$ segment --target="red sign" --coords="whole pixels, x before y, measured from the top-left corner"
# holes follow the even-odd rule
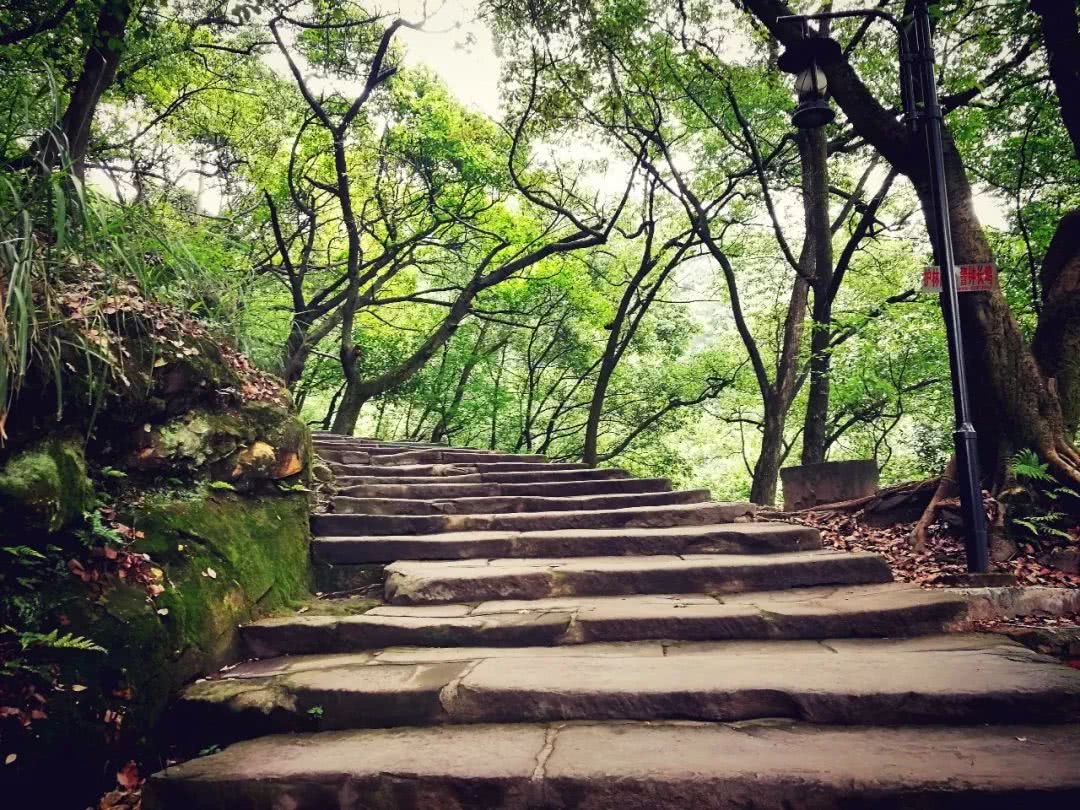
[[[957,288],[958,292],[981,292],[993,289],[996,278],[996,266],[992,263],[981,263],[979,264],[967,264],[958,266],[959,283]],[[942,292],[940,267],[932,266],[924,269],[922,289],[925,292]]]

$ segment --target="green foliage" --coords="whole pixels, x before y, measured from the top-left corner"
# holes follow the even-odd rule
[[[14,627],[4,626],[1,630],[5,632],[15,633],[19,644],[23,651],[44,649],[49,650],[72,650],[96,652],[107,652],[104,648],[88,639],[69,633],[62,634],[55,629],[47,633],[27,632],[29,631],[18,632]]]
[[[1008,505],[1008,522],[1020,539],[1042,545],[1052,545],[1055,540],[1069,542],[1073,539],[1067,530],[1076,526],[1080,512],[1080,493],[1070,487],[1060,485],[1049,471],[1049,467],[1032,449],[1026,448],[1015,453],[1009,464],[1010,473],[1015,477],[1017,484],[1003,492],[999,498]]]
[[[1010,461],[1010,472],[1023,482],[1049,482],[1054,480],[1046,463],[1042,462],[1037,453],[1028,447],[1017,452]]]

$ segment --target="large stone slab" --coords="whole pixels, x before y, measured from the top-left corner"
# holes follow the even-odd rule
[[[741,651],[732,642],[718,652],[706,647],[686,655],[642,658],[631,663],[611,657],[588,657],[545,661],[523,658],[483,660],[442,695],[445,714],[455,722],[513,722],[540,720],[682,718],[716,720],[786,717],[819,723],[863,724],[1049,722],[1080,721],[1080,672],[1016,646],[978,646],[956,649],[912,648],[888,641],[868,640],[841,645],[776,642]]]
[[[240,629],[251,655],[262,658],[286,654],[330,653],[398,646],[533,646],[603,641],[773,639],[821,639],[854,636],[899,636],[941,632],[962,619],[968,606],[962,596],[942,590],[928,590],[897,583],[879,586],[831,587],[720,596],[678,595],[607,597],[575,597],[430,606],[386,606],[355,616],[300,615],[266,619]]]
[[[1080,799],[1080,770],[1076,766],[1080,727],[836,728],[784,723],[745,725],[682,723],[583,723],[562,725],[486,725],[439,729],[411,728],[272,737],[235,745],[220,753],[187,762],[153,775],[145,792],[147,810],[268,810],[353,810],[388,807],[397,810],[477,810],[488,807],[509,810],[825,810],[896,810],[903,807],[924,810],[1072,810]]]
[[[495,599],[536,599],[554,596],[692,592],[733,592],[791,588],[833,584],[867,584],[891,581],[891,573],[884,559],[875,554],[813,551],[784,554],[760,555],[690,555],[685,558],[673,556],[471,560],[448,562],[398,562],[386,568],[385,598],[395,604],[417,604],[437,602],[472,602]]]
[[[598,469],[584,468],[580,465],[571,465],[571,469],[559,469],[559,465],[548,464],[541,467],[532,467],[524,471],[496,472],[477,472],[474,467],[437,467],[433,466],[409,469],[403,473],[399,470],[388,471],[380,470],[376,473],[364,474],[350,474],[348,470],[338,473],[336,480],[340,487],[360,486],[367,484],[382,484],[403,485],[410,484],[503,483],[518,484],[541,483],[567,483],[583,481],[638,480],[629,478],[625,471],[616,469]]]
[[[364,460],[351,460],[343,458],[340,462],[328,460],[328,464],[334,471],[337,476],[370,475],[381,476],[424,476],[447,477],[461,474],[476,473],[488,474],[517,473],[527,473],[531,475],[540,475],[551,472],[584,471],[588,466],[577,463],[548,463],[542,464],[513,461],[472,461],[451,463],[445,462],[418,461],[393,465],[383,464],[377,465],[371,464]]]
[[[426,534],[467,531],[524,531],[578,529],[662,527],[724,523],[752,517],[756,510],[754,505],[746,503],[708,503],[666,506],[647,506],[616,509],[498,514],[432,515],[355,515],[321,514],[312,516],[312,529],[317,536]]]
[[[822,545],[819,533],[813,528],[781,523],[730,523],[704,526],[678,526],[667,528],[589,529],[524,532],[455,532],[420,536],[316,537],[312,547],[315,560],[336,564],[353,564],[402,560],[424,560],[508,557],[526,558],[537,557],[602,556],[715,553],[758,554],[819,549]]]
[[[1080,722],[1080,673],[1012,642],[981,636],[929,636],[910,640],[851,640],[592,645],[556,648],[397,649],[371,655],[294,657],[237,668],[221,679],[195,684],[184,693],[179,709],[191,727],[215,734],[219,741],[278,731],[409,725],[580,720],[651,720],[682,719],[726,721],[782,717],[817,723],[859,725],[1030,723]]]
[[[340,487],[340,495],[356,498],[377,498],[431,500],[442,500],[456,498],[540,496],[544,497],[629,494],[642,493],[667,492],[671,490],[671,483],[666,479],[602,478],[593,480],[559,481],[545,481],[526,483],[471,482],[467,483],[438,483],[380,484],[369,483],[349,484]]]
[[[315,616],[307,615],[262,620],[242,628],[242,637],[250,653],[257,657],[366,650],[397,646],[539,646],[562,643],[574,615],[564,611],[548,612],[521,612],[456,617],[363,615],[344,617]]]
[[[509,495],[481,497],[451,497],[439,500],[381,498],[375,497],[334,497],[333,506],[335,514],[400,515],[435,515],[533,513],[563,511],[602,510],[708,502],[711,496],[708,490],[683,490],[654,492],[548,496]]]

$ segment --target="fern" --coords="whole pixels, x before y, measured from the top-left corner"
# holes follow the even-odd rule
[[[109,544],[122,545],[124,541],[120,534],[106,524],[100,512],[95,510],[84,513],[84,517],[87,523],[86,527],[75,532],[88,548],[100,544]]]
[[[1048,464],[1041,462],[1037,453],[1030,449],[1026,448],[1016,453],[1010,461],[1010,469],[1017,478],[1033,481],[1050,482],[1054,480],[1053,476],[1048,472]]]
[[[87,638],[70,633],[60,634],[59,630],[55,629],[47,633],[39,633],[31,631],[17,631],[14,627],[4,626],[4,631],[14,633],[17,637],[17,641],[23,651],[34,649],[65,650],[73,650],[105,653],[106,649]]]
[[[22,545],[16,546],[8,546],[0,547],[0,551],[6,552],[14,557],[20,562],[24,562],[34,560],[43,560],[47,559],[45,555],[30,547]]]

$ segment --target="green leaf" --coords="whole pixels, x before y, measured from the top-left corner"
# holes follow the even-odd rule
[[[38,559],[43,560],[47,557],[31,547],[22,545],[10,546],[0,547],[0,550],[19,558],[26,559]]]

